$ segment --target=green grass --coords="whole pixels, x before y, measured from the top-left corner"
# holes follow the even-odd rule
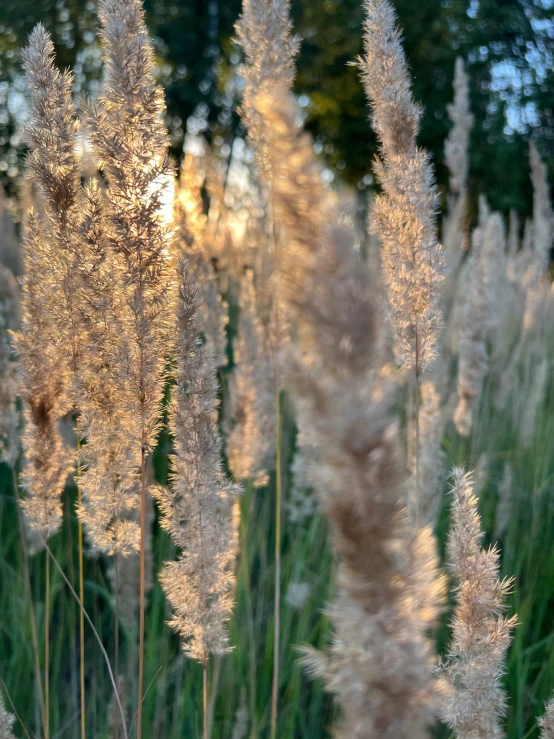
[[[502,575],[516,578],[509,606],[519,617],[505,677],[510,706],[506,727],[508,739],[536,738],[535,718],[554,688],[554,459],[551,441],[554,437],[554,395],[551,388],[538,416],[535,440],[528,450],[520,446],[509,406],[502,414],[492,409],[492,396],[499,377],[493,371],[485,388],[478,428],[471,441],[461,440],[450,423],[445,437],[446,469],[454,463],[474,467],[482,451],[490,458],[487,478],[480,492],[480,506],[487,543],[492,543],[498,488],[505,460],[512,465],[515,487],[510,525],[499,543],[502,553]],[[236,608],[229,628],[234,651],[210,667],[210,679],[216,690],[212,736],[216,739],[229,739],[243,692],[250,716],[249,737],[269,737],[273,654],[274,478],[266,488],[254,489],[247,484],[241,499],[240,553],[237,564]],[[281,660],[278,739],[309,739],[327,736],[335,715],[333,704],[319,681],[310,681],[299,662],[299,647],[307,644],[322,648],[330,640],[330,626],[323,609],[333,594],[333,559],[328,549],[326,522],[317,514],[302,525],[289,523],[285,514],[282,551]],[[43,650],[45,553],[29,557],[31,602],[26,589],[24,559],[11,472],[0,465],[0,677],[5,681],[7,692],[30,736],[41,736],[40,703],[35,679],[31,613],[35,619],[41,662]],[[169,612],[158,582],[149,596],[146,625],[144,739],[194,739],[201,736],[202,674],[200,666],[187,659],[165,621]],[[54,566],[51,583],[50,711],[52,739],[79,737],[79,650],[78,607]],[[86,625],[87,737],[108,737],[112,691],[106,667],[91,629]],[[85,557],[85,606],[110,656],[114,650],[114,603],[104,558]],[[78,584],[77,527],[74,512],[75,487],[67,486],[63,530],[51,540],[52,552],[76,589]],[[125,675],[127,695],[130,701],[128,724],[135,712],[138,630],[120,628],[120,670]],[[312,593],[302,610],[294,610],[284,602],[289,583],[302,581],[310,584]],[[294,430],[288,409],[283,429],[285,495],[291,484],[288,469],[294,450]],[[156,524],[154,531],[155,569],[175,553],[167,536]],[[167,441],[164,437],[155,458],[156,477],[163,482],[167,472]],[[448,524],[448,497],[445,493],[437,530],[442,556]],[[448,637],[448,612],[438,632],[439,649],[443,650]],[[448,730],[438,729],[437,736],[449,737]],[[16,726],[16,736],[25,736],[21,726]]]
[[[269,726],[273,655],[274,478],[267,488],[255,489],[247,484],[241,499],[241,546],[237,566],[236,609],[229,628],[234,651],[221,660],[219,668],[211,662],[211,680],[219,670],[213,725],[213,737],[230,737],[241,694],[245,690],[250,715],[252,736],[265,736]],[[324,645],[329,639],[329,623],[320,610],[332,594],[332,560],[326,545],[326,524],[318,515],[301,526],[284,525],[282,570],[283,596],[290,581],[308,581],[314,593],[301,612],[281,603],[281,643],[280,710],[277,736],[323,735],[333,708],[319,685],[308,680],[298,660],[298,648],[305,644]],[[45,552],[29,557],[32,605],[25,592],[24,561],[11,473],[4,465],[0,469],[0,572],[0,670],[9,696],[30,735],[40,735],[40,711],[35,687],[31,608],[36,619],[41,667],[43,650]],[[200,666],[186,658],[165,621],[169,615],[162,589],[157,581],[148,599],[145,657],[144,737],[201,737],[202,674]],[[51,570],[50,705],[51,737],[79,737],[79,643],[78,606],[54,566]],[[86,625],[87,737],[109,737],[109,709],[112,692],[107,670],[92,630]],[[115,607],[108,576],[106,558],[85,557],[85,607],[113,660]],[[77,523],[73,510],[77,490],[69,485],[65,493],[65,517],[62,531],[51,539],[50,546],[56,559],[76,589],[78,580]],[[136,691],[138,631],[120,627],[120,670],[125,675],[127,696],[132,702]],[[154,555],[156,571],[175,552],[166,534],[156,525],[154,529]],[[156,454],[156,475],[162,481],[166,473],[166,457]],[[294,436],[292,425],[285,423],[284,441],[290,457]],[[133,704],[130,718],[137,711]]]

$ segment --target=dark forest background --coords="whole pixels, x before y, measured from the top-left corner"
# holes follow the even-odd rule
[[[531,207],[531,190],[528,178],[528,140],[533,139],[554,174],[554,0],[395,0],[414,80],[415,97],[424,105],[424,120],[420,141],[433,155],[439,184],[443,190],[447,181],[442,147],[450,125],[445,107],[452,98],[452,79],[456,56],[463,56],[472,82],[471,98],[475,122],[472,138],[469,190],[474,198],[485,192],[493,208],[506,212],[512,207],[527,215]],[[233,28],[240,11],[241,0],[146,0],[147,18],[159,59],[159,74],[167,93],[168,119],[175,155],[179,158],[185,130],[202,131],[219,147],[244,133],[235,111],[241,89],[236,77],[241,58],[233,41]],[[348,64],[361,52],[361,0],[291,0],[296,32],[303,39],[295,88],[320,153],[325,157],[333,174],[361,190],[371,186],[370,170],[376,143],[367,121],[367,109],[356,69]],[[58,65],[75,69],[75,95],[92,94],[101,69],[94,0],[0,0],[0,177],[8,191],[15,192],[25,147],[19,130],[25,109],[19,57],[21,47],[34,24],[41,20],[54,36]]]

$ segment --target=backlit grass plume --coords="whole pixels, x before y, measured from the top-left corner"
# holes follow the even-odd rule
[[[10,211],[9,202],[3,187],[0,187],[0,263],[11,272],[14,276],[19,277],[22,273],[22,261],[21,252],[14,222]]]
[[[260,102],[273,126],[277,167],[274,185],[276,207],[286,234],[287,253],[282,260],[283,292],[296,319],[298,342],[295,349],[292,385],[299,411],[314,431],[314,439],[323,453],[314,473],[315,484],[333,533],[333,546],[339,558],[338,586],[340,593],[329,611],[335,633],[333,644],[327,653],[311,655],[308,661],[314,673],[323,677],[329,690],[337,695],[344,718],[333,735],[351,739],[394,737],[422,737],[437,712],[444,685],[435,677],[432,639],[428,636],[444,600],[444,580],[438,575],[434,541],[429,529],[414,531],[404,512],[401,466],[394,426],[389,419],[390,396],[379,372],[379,320],[366,266],[356,251],[354,235],[348,224],[336,225],[317,167],[313,164],[311,140],[297,129],[290,101],[275,95]]]
[[[453,634],[443,672],[453,689],[443,708],[443,717],[458,739],[486,739],[504,736],[501,723],[506,711],[506,696],[501,684],[506,654],[511,641],[511,633],[515,625],[515,618],[506,618],[502,614],[506,607],[505,600],[511,586],[511,580],[499,580],[499,551],[494,547],[484,551],[481,543],[483,537],[471,475],[456,467],[453,471],[453,488],[452,521],[447,548],[448,567],[456,583],[456,603],[452,625]]]
[[[7,711],[2,694],[0,692],[0,739],[16,739],[12,728],[15,721],[15,717]]]
[[[552,698],[546,703],[543,716],[539,718],[538,723],[541,730],[540,735],[540,739],[554,739],[554,698]]]
[[[183,160],[176,193],[175,210],[180,246],[186,254],[199,294],[199,320],[205,340],[211,345],[217,365],[222,366],[227,363],[227,338],[226,329],[228,322],[227,304],[223,300],[219,292],[217,275],[211,258],[213,250],[207,242],[211,235],[204,209],[195,156],[187,152]]]
[[[466,193],[469,164],[469,139],[474,120],[470,107],[469,92],[469,80],[462,57],[458,57],[455,64],[454,85],[454,102],[447,107],[449,117],[453,124],[445,143],[445,157],[450,175],[450,189],[452,193],[459,197]]]
[[[533,188],[533,218],[532,225],[534,262],[536,266],[536,272],[535,279],[544,276],[548,269],[551,249],[554,242],[554,214],[550,199],[550,192],[547,167],[542,160],[535,144],[531,141],[530,148],[531,177]]]
[[[69,367],[60,354],[56,324],[51,313],[52,294],[57,288],[48,265],[55,256],[56,245],[52,243],[40,220],[31,212],[26,221],[23,245],[25,272],[22,295],[22,328],[14,338],[19,360],[19,394],[23,401],[25,426],[22,442],[25,455],[25,462],[21,480],[26,495],[22,504],[31,529],[39,533],[46,539],[56,532],[61,525],[62,511],[61,495],[67,476],[73,465],[75,455],[64,447],[57,423],[72,405],[66,391],[69,385]]]
[[[246,739],[248,734],[249,722],[249,714],[246,702],[246,694],[243,688],[241,695],[241,701],[235,715],[235,721],[230,739]]]
[[[421,441],[419,452],[419,501],[412,499],[408,502],[412,507],[411,514],[415,518],[415,509],[417,503],[420,518],[422,523],[432,525],[436,523],[441,501],[441,489],[443,466],[445,454],[442,448],[442,441],[446,424],[448,419],[445,408],[441,406],[441,397],[435,384],[430,379],[421,383],[421,402],[419,407],[418,418]]]
[[[270,358],[270,371],[273,377],[273,415],[279,416],[279,394],[283,386],[283,365],[284,347],[288,339],[288,326],[280,295],[275,266],[280,248],[280,226],[274,210],[272,188],[275,150],[272,141],[275,131],[258,101],[266,94],[271,94],[276,88],[291,91],[295,73],[294,61],[299,49],[299,39],[293,35],[290,17],[290,0],[243,0],[243,12],[236,26],[238,40],[244,51],[246,59],[242,67],[244,82],[243,103],[240,111],[255,155],[265,199],[264,206],[266,213],[259,259],[260,265],[256,275],[257,308],[259,312],[264,342],[263,353]],[[280,434],[279,418],[269,424]],[[256,391],[260,398],[265,397],[265,389],[262,385]],[[269,420],[269,411],[263,415]],[[259,375],[264,370],[260,366]]]
[[[475,229],[472,240],[472,251],[468,267],[466,292],[461,310],[462,321],[459,329],[458,350],[459,355],[457,384],[458,400],[454,415],[454,422],[460,434],[468,436],[472,429],[474,417],[479,407],[482,385],[487,369],[487,355],[486,340],[495,304],[496,283],[499,266],[503,264],[505,242],[503,222],[499,213],[487,214],[485,224]]]
[[[54,48],[50,37],[42,25],[38,24],[31,34],[27,48],[22,52],[30,102],[30,115],[26,130],[31,150],[27,160],[30,173],[39,190],[44,211],[44,229],[48,238],[56,248],[52,250],[52,258],[45,266],[52,274],[57,289],[51,296],[49,309],[58,334],[56,340],[60,347],[59,359],[68,365],[72,394],[72,402],[76,404],[77,376],[80,360],[82,337],[77,301],[80,293],[78,289],[80,256],[77,234],[79,224],[80,160],[77,151],[77,136],[80,128],[72,98],[72,75],[68,72],[60,73],[54,65]]]
[[[273,453],[275,434],[275,395],[273,385],[271,360],[265,350],[263,328],[257,311],[256,294],[253,271],[247,269],[241,282],[238,329],[233,345],[235,367],[230,379],[227,444],[227,454],[231,470],[236,480],[253,479],[255,485],[260,486],[267,483],[267,469],[274,464]]]
[[[384,192],[375,198],[369,224],[381,240],[383,273],[387,292],[390,320],[396,339],[397,359],[401,365],[415,370],[416,375],[433,361],[442,325],[442,316],[439,307],[440,287],[443,276],[443,252],[437,241],[435,217],[437,195],[429,156],[415,145],[422,112],[412,97],[410,79],[393,8],[387,0],[364,0],[364,55],[358,63],[371,107],[373,126],[380,142],[381,155],[375,165],[375,172]]]
[[[242,14],[236,26],[238,40],[245,53],[246,61],[240,70],[245,81],[241,114],[247,126],[250,140],[256,156],[256,161],[266,181],[271,178],[271,129],[257,105],[258,95],[272,91],[277,85],[291,91],[295,73],[294,61],[299,49],[299,39],[292,34],[292,24],[290,18],[290,0],[243,0]]]
[[[489,262],[483,258],[485,246],[483,229],[479,227],[474,230],[472,237],[472,250],[467,272],[465,276],[466,290],[461,299],[458,347],[459,354],[457,384],[457,403],[454,413],[454,422],[459,433],[468,437],[472,428],[474,415],[479,401],[483,379],[487,368],[486,336],[488,308],[487,277]]]
[[[0,266],[0,458],[13,468],[17,461],[20,451],[20,415],[18,411],[16,402],[17,388],[17,365],[9,332],[15,331],[19,328],[20,318],[20,301],[17,284],[13,275],[8,268]]]
[[[166,563],[160,578],[173,611],[170,623],[183,639],[183,648],[188,655],[206,665],[209,654],[222,655],[229,651],[226,625],[231,613],[233,601],[235,542],[233,507],[239,489],[226,476],[222,466],[221,445],[217,424],[218,388],[216,369],[210,348],[201,341],[197,313],[198,308],[195,289],[190,281],[190,276],[183,262],[181,266],[178,311],[177,381],[170,408],[170,429],[174,439],[175,451],[171,458],[172,469],[169,489],[159,488],[155,491],[162,514],[161,525],[171,536],[179,552],[178,561]]]
[[[135,631],[139,609],[140,575],[140,564],[138,552],[127,554],[124,549],[116,552],[114,558],[110,563],[108,573],[112,587],[120,621],[128,630]],[[146,532],[145,549],[145,594],[148,595],[152,590],[154,582],[153,541],[153,526],[156,516],[154,500],[151,494],[147,492]],[[148,459],[147,471],[149,484],[153,484],[154,480],[152,458]],[[131,514],[127,514],[126,518],[138,522],[140,514],[138,510],[134,510]],[[138,498],[139,484],[136,484]]]
[[[30,117],[26,128],[31,150],[28,159],[30,174],[40,193],[43,218],[31,213],[27,220],[24,248],[26,273],[23,291],[23,313],[22,328],[16,340],[21,370],[20,391],[24,406],[25,426],[23,441],[25,465],[22,481],[27,497],[23,505],[31,528],[47,538],[57,530],[61,522],[61,495],[67,475],[73,463],[73,456],[64,447],[58,429],[58,421],[75,403],[76,374],[81,348],[81,334],[75,301],[78,294],[78,275],[79,253],[76,236],[78,222],[79,162],[75,147],[78,125],[71,96],[72,76],[59,72],[54,65],[52,41],[40,23],[32,33],[23,57],[30,100]]]
[[[453,124],[445,142],[444,151],[449,173],[450,193],[448,197],[448,210],[444,218],[442,229],[446,261],[448,266],[445,286],[442,291],[447,301],[452,301],[459,266],[463,256],[469,245],[469,240],[466,226],[468,203],[468,182],[470,137],[474,119],[470,109],[469,88],[469,80],[462,57],[458,57],[456,61],[453,85],[454,91],[454,100],[447,107],[449,117]]]
[[[122,415],[127,413],[130,422],[126,432],[126,442],[132,444],[141,461],[139,653],[137,738],[142,736],[144,653],[146,512],[146,457],[152,450],[160,427],[161,407],[165,381],[165,366],[173,344],[174,288],[174,258],[168,224],[172,217],[171,201],[168,195],[173,179],[173,167],[167,155],[168,137],[164,120],[165,106],[162,88],[155,82],[153,46],[149,40],[141,0],[101,0],[99,11],[105,76],[96,105],[89,106],[88,117],[91,142],[100,161],[107,184],[105,203],[105,223],[107,244],[122,261],[122,277],[118,286],[124,297],[126,322],[124,328],[126,356],[120,357],[119,385],[122,389],[120,408]]]
[[[98,102],[89,112],[92,143],[103,164],[103,171],[108,184],[105,207],[106,236],[109,247],[122,257],[124,270],[118,289],[124,291],[129,314],[128,336],[130,344],[128,361],[121,379],[132,388],[133,407],[128,410],[135,426],[129,430],[144,453],[150,452],[159,427],[160,403],[163,391],[165,362],[171,347],[172,297],[174,278],[171,247],[171,236],[164,211],[164,199],[168,181],[173,175],[173,167],[167,156],[168,138],[163,118],[165,110],[163,92],[155,81],[153,51],[144,21],[140,0],[103,0],[100,6],[105,75]]]
[[[514,414],[515,419],[518,424],[520,442],[523,447],[529,447],[535,436],[537,428],[537,423],[542,405],[545,401],[545,393],[547,389],[550,378],[550,365],[547,356],[539,356],[532,358],[536,361],[530,371],[531,375],[530,382],[525,400],[517,406],[522,409],[521,413]]]
[[[132,433],[133,421],[130,414],[133,401],[129,384],[122,381],[128,361],[130,337],[125,334],[129,323],[129,308],[119,287],[124,277],[124,263],[109,243],[105,226],[105,197],[97,182],[93,180],[85,187],[80,235],[81,251],[88,256],[82,265],[83,293],[80,303],[84,335],[83,353],[80,430],[87,443],[80,449],[84,468],[80,481],[83,501],[77,512],[86,528],[92,547],[107,554],[124,555],[139,549],[140,527],[133,512],[138,506],[140,498],[137,492],[138,470],[141,462],[140,449]]]

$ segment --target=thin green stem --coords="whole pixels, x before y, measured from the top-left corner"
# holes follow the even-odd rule
[[[1,685],[10,705],[10,707],[23,730],[27,739],[31,739],[30,735],[17,710],[13,702],[6,685],[4,681],[0,680]]]
[[[84,614],[80,608],[79,615],[80,649],[80,713],[81,739],[85,739],[86,735],[86,708],[85,685],[85,647]],[[79,568],[79,596],[81,603],[84,603],[84,563],[83,540],[83,528],[81,519],[78,517],[78,546]],[[80,482],[80,467],[79,462],[80,440],[79,430],[77,428],[77,465],[76,480],[79,510],[81,509],[82,499],[82,494]]]
[[[44,729],[45,739],[49,739],[50,734],[49,719],[49,671],[50,649],[50,565],[49,557],[46,553],[45,566],[45,603],[44,626],[44,684],[45,706],[45,722]]]
[[[202,663],[203,669],[203,739],[209,739],[210,732],[209,729],[209,702],[208,679],[208,669],[209,657],[208,653],[205,653]]]
[[[276,483],[275,534],[275,567],[274,590],[274,638],[273,661],[272,703],[271,714],[271,726],[270,735],[271,739],[276,739],[277,728],[280,654],[280,605],[281,583],[281,518],[282,496],[281,461],[281,407],[279,386],[277,381],[276,386]]]
[[[420,395],[419,382],[420,367],[419,364],[419,345],[417,327],[416,325],[415,338],[415,361],[414,384],[415,442],[415,526],[419,529],[420,503],[420,439],[419,416]]]
[[[420,400],[419,379],[418,374],[416,371],[414,386],[415,438],[415,519],[416,527],[419,527],[420,507],[420,437],[419,416]]]
[[[145,613],[145,552],[146,530],[146,470],[145,461],[146,453],[144,443],[141,449],[141,502],[140,525],[141,538],[140,539],[140,600],[139,631],[139,665],[138,690],[137,739],[141,739],[142,735],[143,688],[144,678],[144,635]]]
[[[79,605],[95,638],[98,643],[99,647],[104,658],[116,700],[121,717],[124,739],[128,739],[128,735],[125,723],[125,718],[119,695],[117,690],[117,686],[106,650],[98,633],[93,623],[73,587],[63,571],[61,567],[52,553],[46,541],[44,541],[45,546],[48,554],[72,595]]]
[[[258,732],[257,727],[257,715],[256,711],[257,701],[257,678],[256,642],[253,611],[252,585],[250,575],[251,562],[249,557],[248,540],[248,527],[247,522],[254,519],[254,501],[252,479],[248,478],[242,502],[243,510],[247,514],[241,513],[241,554],[240,565],[245,588],[246,610],[246,618],[248,633],[249,681],[249,696],[250,712],[252,719],[252,735],[256,736]],[[245,507],[248,502],[248,508]]]
[[[31,635],[33,647],[33,659],[34,665],[36,686],[39,696],[39,704],[41,719],[44,726],[46,721],[44,699],[40,666],[40,654],[36,622],[35,618],[29,569],[29,556],[22,513],[20,508],[18,494],[18,484],[15,469],[12,469],[12,477],[16,501],[16,506],[20,536],[23,554],[23,563],[25,586],[29,605],[29,609],[31,629]]]
[[[211,736],[215,706],[217,695],[219,680],[221,672],[221,667],[222,659],[220,655],[216,655],[214,662],[214,668],[212,676],[212,688],[209,702],[208,725],[208,734]]]
[[[115,603],[114,626],[115,635],[114,636],[115,641],[114,656],[114,665],[116,677],[119,677],[119,598],[120,585],[119,578],[119,562],[118,553],[116,552],[114,556],[115,586]]]

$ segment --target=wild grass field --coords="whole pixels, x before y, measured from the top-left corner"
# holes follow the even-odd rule
[[[0,246],[0,738],[275,739],[417,739],[426,736],[472,739],[554,737],[554,488],[552,350],[554,343],[554,310],[550,266],[554,227],[550,185],[541,152],[553,139],[529,143],[530,217],[493,211],[484,193],[469,191],[469,149],[473,122],[467,64],[457,61],[444,157],[449,169],[449,192],[438,191],[431,158],[416,144],[424,101],[414,101],[402,39],[390,0],[364,0],[364,54],[356,62],[368,101],[368,121],[380,144],[370,199],[329,181],[292,90],[298,47],[287,0],[245,0],[235,34],[243,55],[240,110],[246,134],[221,158],[201,135],[188,133],[179,167],[169,156],[164,97],[140,0],[100,0],[99,9],[104,75],[95,100],[73,100],[71,73],[57,70],[51,38],[42,25],[34,29],[23,55],[28,104],[26,172],[18,198],[4,204]]]

